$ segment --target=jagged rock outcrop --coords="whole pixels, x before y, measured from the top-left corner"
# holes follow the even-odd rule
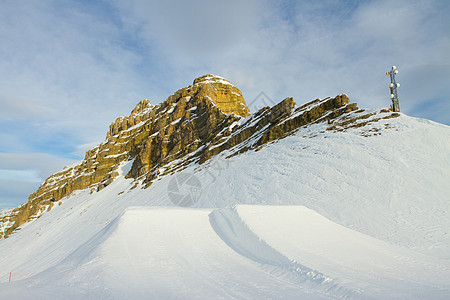
[[[333,120],[352,111],[358,110],[356,104],[350,104],[347,95],[340,95],[333,98],[317,99],[297,108],[293,98],[287,98],[273,107],[264,107],[251,116],[241,92],[226,79],[213,75],[205,75],[194,80],[193,84],[176,92],[159,105],[153,106],[148,99],[140,101],[128,117],[119,117],[110,126],[105,141],[87,152],[83,161],[79,164],[65,169],[49,177],[30,198],[28,202],[0,216],[0,237],[7,237],[23,224],[38,217],[51,208],[56,203],[76,190],[89,189],[92,193],[100,191],[114,181],[118,174],[118,166],[125,161],[134,160],[132,167],[126,177],[135,179],[135,186],[149,187],[156,178],[181,169],[192,163],[203,163],[225,150],[230,150],[231,155],[259,148],[268,143],[291,134],[303,126],[316,122]]]

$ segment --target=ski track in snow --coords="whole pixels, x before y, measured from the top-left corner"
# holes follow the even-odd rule
[[[295,135],[271,144],[256,152],[251,151],[225,160],[226,152],[203,166],[191,166],[185,172],[193,173],[202,183],[202,197],[190,208],[174,208],[167,194],[167,186],[172,176],[166,176],[146,189],[132,188],[132,181],[120,177],[100,192],[78,191],[6,240],[0,240],[0,298],[23,299],[129,299],[133,298],[196,299],[326,299],[330,298],[371,299],[450,299],[450,238],[447,233],[450,226],[450,127],[402,115],[398,118],[386,120],[368,126],[335,133],[326,132],[324,124],[311,125],[298,131]],[[381,136],[363,137],[360,132],[381,127]],[[122,165],[122,175],[130,168],[132,162]],[[386,123],[391,129],[383,129]]]

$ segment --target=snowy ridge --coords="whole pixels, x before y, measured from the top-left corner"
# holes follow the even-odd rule
[[[237,211],[237,207],[213,210],[209,216],[211,225],[225,243],[238,253],[262,265],[272,273],[285,273],[294,277],[293,280],[299,284],[313,286],[317,289],[323,289],[323,293],[327,293],[342,296],[352,294],[355,292],[346,289],[333,282],[333,279],[296,262],[273,248],[252,231],[247,225],[242,217]],[[252,210],[257,211],[260,207],[251,207]],[[301,215],[296,216],[301,218]],[[271,226],[274,224],[267,224]]]

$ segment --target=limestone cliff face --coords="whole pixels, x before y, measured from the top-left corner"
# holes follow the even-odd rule
[[[118,175],[117,169],[122,162],[133,160],[132,167],[126,177],[135,179],[135,185],[149,186],[157,178],[181,169],[192,163],[203,163],[225,150],[230,150],[231,156],[245,151],[256,150],[268,143],[291,134],[303,126],[316,122],[330,121],[357,109],[356,104],[350,104],[347,95],[339,95],[334,98],[318,99],[298,107],[292,98],[287,98],[273,107],[264,107],[251,116],[241,92],[226,79],[213,75],[205,75],[194,80],[193,84],[177,91],[161,104],[154,106],[147,100],[142,100],[132,111],[130,116],[117,118],[110,126],[105,141],[87,152],[83,161],[79,164],[65,169],[51,176],[29,197],[29,201],[14,209],[0,215],[0,237],[7,237],[23,224],[36,218],[52,208],[54,204],[62,200],[76,190],[89,189],[91,193],[99,192],[113,182]],[[341,130],[346,126],[351,126],[351,122],[344,118],[329,127],[333,130]]]
[[[234,86],[227,80],[218,76],[208,74],[194,80],[194,87],[198,87],[199,96],[204,97],[208,97],[218,106],[220,110],[226,114],[230,114],[233,113],[239,116],[246,117],[250,115],[250,111],[247,106],[240,90]]]

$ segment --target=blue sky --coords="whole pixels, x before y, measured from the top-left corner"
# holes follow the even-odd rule
[[[249,104],[263,91],[275,103],[291,95],[298,104],[314,99],[345,93],[362,108],[382,108],[390,105],[386,72],[395,64],[399,70],[398,74],[400,107],[403,113],[450,125],[450,1],[421,1],[213,1],[209,0],[189,1],[174,0],[162,1],[60,1],[54,0],[32,1],[0,0],[0,184],[0,208],[12,207],[24,202],[47,176],[84,157],[84,152],[104,139],[109,126],[118,116],[127,115],[140,100],[146,98],[156,105],[180,88],[191,84],[194,78],[209,73],[225,76],[242,91]]]

